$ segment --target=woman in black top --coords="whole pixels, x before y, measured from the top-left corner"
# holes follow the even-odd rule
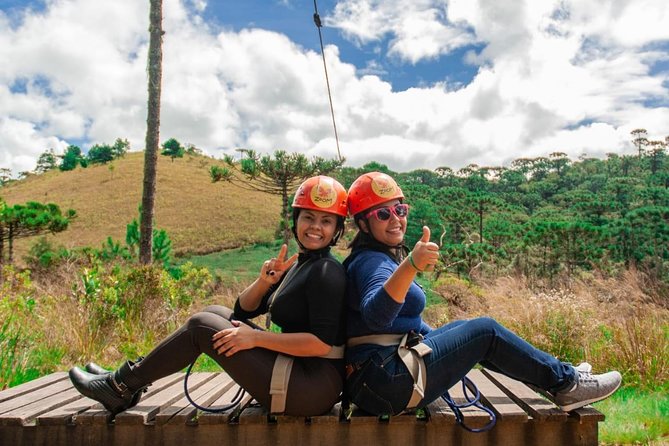
[[[331,256],[330,249],[342,234],[347,210],[346,192],[342,185],[330,177],[318,176],[306,180],[297,191],[293,204],[293,230],[301,252],[286,259],[287,246],[283,245],[277,257],[264,262],[258,278],[239,295],[233,311],[221,306],[210,306],[189,318],[187,322],[163,341],[139,362],[128,361],[114,372],[98,375],[74,367],[69,373],[74,386],[83,394],[100,402],[114,414],[137,404],[142,390],[156,380],[183,369],[203,352],[217,361],[233,379],[265,407],[273,412],[304,416],[318,415],[328,411],[338,399],[343,386],[343,366],[345,273],[340,263]],[[257,330],[235,319],[245,320],[270,311],[273,322],[281,328],[281,333]],[[276,391],[284,378],[287,385]],[[286,391],[285,397],[271,395]]]

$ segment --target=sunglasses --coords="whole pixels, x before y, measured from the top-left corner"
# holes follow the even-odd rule
[[[364,215],[367,219],[371,216],[375,216],[377,220],[381,221],[385,221],[389,220],[392,214],[399,218],[408,216],[409,206],[410,205],[406,204],[398,203],[397,205],[391,206],[382,207],[371,211]]]

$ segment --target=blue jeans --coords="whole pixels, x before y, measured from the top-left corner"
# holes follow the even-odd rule
[[[534,347],[490,318],[483,317],[470,320],[454,321],[427,334],[423,342],[432,348],[432,352],[424,357],[427,370],[427,383],[424,397],[418,407],[423,407],[438,398],[465,376],[477,362],[489,369],[500,372],[514,379],[554,392],[568,387],[576,380],[574,367]],[[352,351],[350,356],[356,371],[347,379],[346,387],[349,398],[361,408],[375,414],[397,414],[405,408],[411,396],[413,381],[408,371],[396,353],[396,347],[362,347],[360,351]]]

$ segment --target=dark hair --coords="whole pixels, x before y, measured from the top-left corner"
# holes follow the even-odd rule
[[[336,227],[334,235],[331,241],[329,246],[335,246],[340,238],[343,234],[345,227],[345,217],[334,214],[331,214],[336,216]],[[300,212],[303,208],[293,208],[292,215],[292,231],[296,241],[301,248],[305,248],[301,244],[298,238],[296,229],[297,225],[297,221]]]

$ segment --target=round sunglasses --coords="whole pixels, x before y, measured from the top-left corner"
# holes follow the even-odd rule
[[[369,212],[364,217],[369,218],[374,215],[376,219],[380,221],[386,221],[390,219],[391,215],[394,215],[399,218],[408,216],[409,206],[408,204],[399,203],[393,206],[389,206],[378,208]]]

